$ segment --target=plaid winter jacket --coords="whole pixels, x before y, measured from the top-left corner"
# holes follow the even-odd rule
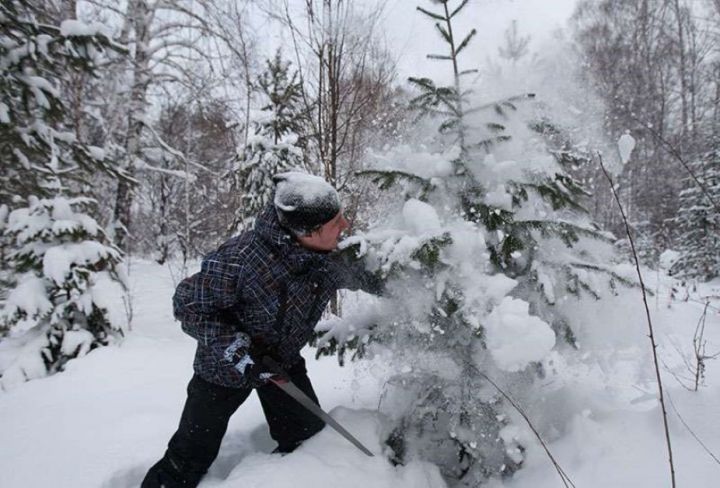
[[[240,388],[254,385],[224,356],[240,331],[246,333],[252,342],[269,350],[287,369],[300,360],[300,351],[311,337],[315,326],[327,304],[337,289],[363,289],[377,294],[380,287],[379,281],[363,268],[357,269],[343,261],[337,253],[314,252],[301,247],[291,235],[280,226],[273,207],[269,206],[256,220],[254,229],[228,240],[215,251],[205,256],[200,271],[182,281],[177,288],[173,300],[174,315],[182,324],[183,330],[198,341],[194,364],[195,372],[207,381],[224,386]]]

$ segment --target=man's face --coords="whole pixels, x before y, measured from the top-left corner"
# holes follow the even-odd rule
[[[317,230],[306,236],[297,237],[299,242],[305,248],[316,251],[331,251],[336,248],[340,236],[342,232],[350,227],[341,210],[335,217]]]

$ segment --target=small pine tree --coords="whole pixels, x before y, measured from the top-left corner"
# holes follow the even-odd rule
[[[380,227],[350,241],[346,252],[364,255],[387,281],[388,296],[392,302],[366,340],[350,337],[361,350],[374,341],[390,347],[399,368],[388,383],[393,387],[385,398],[397,423],[388,441],[398,458],[417,456],[436,462],[451,485],[476,486],[489,478],[510,475],[523,463],[523,448],[518,438],[512,410],[480,373],[488,374],[503,382],[530,385],[542,370],[541,362],[554,347],[570,351],[577,346],[575,334],[561,307],[566,298],[601,297],[599,272],[613,281],[629,282],[604,265],[612,254],[611,241],[589,222],[581,202],[587,194],[566,170],[573,158],[562,147],[533,141],[532,133],[543,132],[540,127],[525,127],[522,159],[498,161],[499,148],[512,137],[505,125],[487,117],[509,119],[520,101],[533,98],[527,94],[487,104],[472,106],[471,90],[462,90],[462,77],[474,71],[460,69],[459,58],[476,33],[472,30],[458,42],[453,21],[469,2],[436,1],[443,11],[417,9],[435,22],[435,27],[448,48],[448,53],[427,56],[453,65],[453,85],[441,87],[429,78],[410,78],[410,82],[421,92],[411,103],[416,110],[439,121],[439,137],[433,150],[394,147],[381,157],[378,169],[362,172],[385,189],[400,186],[405,202]],[[343,348],[326,336],[319,343],[342,354]]]
[[[720,276],[720,213],[717,206],[720,201],[720,149],[709,152],[691,164],[692,171],[704,185],[704,192],[692,178],[687,177],[680,198],[680,208],[675,221],[678,231],[678,249],[681,255],[671,268],[671,274],[684,278],[694,278],[702,280],[709,280]],[[710,196],[713,202],[708,199],[706,191]]]
[[[266,101],[253,122],[253,134],[249,136],[246,146],[238,156],[236,163],[236,179],[242,195],[241,204],[236,227],[242,229],[251,225],[255,217],[269,201],[274,187],[272,180],[273,175],[280,172],[304,167],[303,153],[304,141],[302,137],[303,129],[303,112],[301,108],[302,94],[302,84],[298,79],[298,73],[291,70],[291,63],[282,59],[281,53],[278,49],[274,58],[266,60],[266,69],[257,79],[256,86]]]
[[[504,45],[498,48],[498,53],[500,57],[509,61],[516,63],[528,53],[528,46],[530,42],[530,36],[521,36],[518,29],[517,20],[513,20],[510,27],[505,31],[504,35],[505,41]]]
[[[10,213],[3,231],[4,237],[13,240],[14,248],[7,257],[16,285],[9,290],[0,313],[0,326],[14,336],[25,335],[28,340],[18,359],[2,373],[2,384],[6,387],[21,381],[43,376],[62,370],[68,360],[80,356],[101,345],[107,345],[112,339],[122,335],[126,325],[122,315],[116,312],[115,302],[124,292],[124,281],[119,270],[121,255],[117,249],[109,245],[102,229],[86,212],[94,202],[90,199],[57,197],[46,199],[30,197],[27,207],[19,208]]]

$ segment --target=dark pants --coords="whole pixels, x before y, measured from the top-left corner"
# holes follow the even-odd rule
[[[149,470],[140,488],[155,488],[196,487],[216,457],[230,417],[252,392],[252,388],[244,389],[229,388],[210,383],[195,375],[187,386],[188,395],[177,432],[172,436],[164,457]],[[276,386],[272,383],[256,388],[269,428],[271,437],[278,443],[277,452],[291,452],[301,443],[322,429],[324,423]],[[317,403],[317,399],[305,369],[304,360],[287,371],[294,384]]]

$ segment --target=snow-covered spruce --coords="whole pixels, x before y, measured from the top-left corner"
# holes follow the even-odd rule
[[[342,351],[341,340],[350,341],[362,352],[369,349],[378,355],[389,349],[396,374],[390,378],[382,409],[394,420],[388,442],[400,459],[417,457],[437,463],[452,486],[476,486],[490,478],[511,475],[522,463],[526,425],[478,371],[484,372],[503,385],[522,386],[521,394],[532,396],[535,379],[543,374],[543,362],[553,350],[571,356],[581,344],[565,307],[581,300],[595,300],[611,290],[607,285],[630,282],[612,268],[614,256],[609,237],[598,232],[581,206],[586,193],[567,171],[564,155],[550,151],[536,120],[537,113],[525,114],[517,105],[532,97],[516,96],[493,103],[473,103],[456,72],[454,86],[438,86],[428,78],[410,79],[420,93],[412,102],[415,109],[439,120],[439,136],[425,134],[425,147],[395,146],[373,155],[375,169],[364,173],[385,189],[393,187],[400,198],[376,227],[343,243],[347,251],[363,256],[387,281],[387,294],[373,325],[347,320],[356,328],[354,334],[334,325],[319,342],[330,351]],[[448,12],[430,14],[451,21]],[[467,44],[473,37],[472,30],[460,44]],[[358,340],[359,331],[369,332]]]
[[[117,308],[117,298],[125,294],[125,281],[118,265],[122,259],[119,251],[106,243],[104,232],[85,211],[95,202],[85,198],[67,198],[58,196],[50,199],[29,198],[27,207],[17,209],[8,214],[2,236],[11,251],[7,257],[14,284],[10,289],[0,311],[0,327],[11,337],[23,342],[24,346],[13,363],[1,372],[0,385],[5,389],[27,380],[40,377],[62,370],[68,360],[80,356],[101,345],[106,345],[122,335],[127,326],[126,312]]]
[[[679,258],[672,266],[671,273],[682,278],[693,278],[706,281],[720,276],[720,211],[718,207],[720,203],[720,149],[707,153],[692,163],[690,168],[702,184],[703,188],[690,176],[686,176],[684,188],[680,195],[680,207],[675,222],[678,228]]]
[[[275,57],[266,61],[266,69],[259,77],[256,83],[260,90],[264,105],[255,114],[252,124],[252,132],[248,137],[246,146],[239,151],[235,164],[235,175],[238,187],[242,194],[241,204],[235,226],[239,230],[250,227],[254,221],[255,217],[270,201],[274,187],[273,176],[280,172],[304,168],[302,132],[302,113],[300,107],[302,92],[302,84],[298,80],[298,73],[291,70],[291,63],[283,60],[278,50]]]
[[[38,7],[29,2],[9,0],[0,3],[0,157],[3,169],[0,173],[0,204],[11,204],[15,195],[51,196],[54,192],[58,182],[51,177],[62,174],[65,185],[74,180],[83,180],[87,169],[100,170],[115,177],[121,175],[115,165],[101,148],[81,143],[75,131],[69,129],[62,90],[62,82],[71,73],[95,73],[97,57],[107,48],[120,50],[101,26],[85,24],[76,20],[67,20],[57,27],[37,20]]]

